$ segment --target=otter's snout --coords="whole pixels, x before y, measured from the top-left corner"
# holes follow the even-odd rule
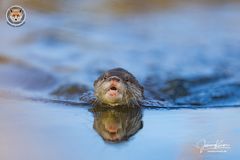
[[[119,77],[115,76],[112,76],[108,78],[108,81],[113,81],[120,82],[121,79]]]

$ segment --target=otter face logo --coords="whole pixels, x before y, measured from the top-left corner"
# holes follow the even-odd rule
[[[14,27],[21,26],[23,23],[24,25],[26,15],[25,12],[25,11],[22,7],[18,6],[13,6],[9,8],[6,13],[6,17],[8,24],[12,25],[10,26],[16,26]]]

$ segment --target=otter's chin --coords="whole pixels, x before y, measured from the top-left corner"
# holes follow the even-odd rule
[[[108,91],[107,91],[106,95],[113,98],[118,97],[120,95],[118,90],[110,90]]]
[[[110,90],[108,91],[107,91],[104,97],[104,101],[105,103],[110,105],[113,106],[119,105],[122,101],[123,95],[116,90]]]

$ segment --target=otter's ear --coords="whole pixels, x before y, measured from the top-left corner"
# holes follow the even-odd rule
[[[95,87],[97,83],[99,80],[100,79],[98,79],[94,81],[94,87]]]
[[[141,84],[140,87],[143,94],[144,92],[144,88]]]
[[[141,124],[139,130],[143,128],[143,121],[141,121]]]
[[[93,127],[96,131],[96,123],[94,123]]]

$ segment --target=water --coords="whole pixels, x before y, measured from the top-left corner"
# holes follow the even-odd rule
[[[143,159],[147,158],[152,159],[233,159],[239,156],[239,126],[235,123],[239,121],[239,110],[234,108],[222,109],[188,110],[189,109],[177,110],[144,110],[142,121],[143,121],[143,128],[138,131],[138,133],[122,143],[113,144],[104,142],[93,128],[94,119],[93,114],[84,108],[78,107],[74,107],[56,104],[49,104],[20,101],[6,100],[1,99],[1,123],[0,121],[1,131],[0,137],[1,145],[1,159],[8,159],[97,159],[133,159],[131,158]],[[226,153],[208,153],[200,154],[196,144],[204,138],[209,143],[214,143],[218,140],[224,140],[225,143],[231,144],[232,148]]]
[[[155,1],[138,3],[134,1],[130,4],[125,1],[114,4],[107,0],[97,2],[83,1],[79,2],[73,0],[68,2],[60,1],[24,1],[19,4],[27,10],[27,22],[21,27],[15,28],[8,25],[5,21],[4,13],[7,8],[19,1],[0,1],[0,34],[2,39],[0,45],[0,159],[90,159],[209,159],[236,159],[240,156],[238,152],[240,147],[239,134],[240,79],[239,75],[240,41],[240,4],[233,2],[222,3],[215,1],[210,4],[203,2],[196,3]],[[105,110],[92,111],[90,105],[78,104],[80,94],[93,89],[93,83],[100,73],[114,67],[122,67],[133,73],[145,88],[145,96],[150,99],[171,101],[178,106],[188,106],[184,109],[143,109],[139,111]],[[204,140],[211,145],[222,139],[224,144],[230,144],[231,148],[225,153],[200,153],[198,144]],[[109,134],[105,131],[120,128],[119,135]],[[110,138],[123,140],[117,143],[106,141]],[[70,101],[75,103],[64,103]]]

